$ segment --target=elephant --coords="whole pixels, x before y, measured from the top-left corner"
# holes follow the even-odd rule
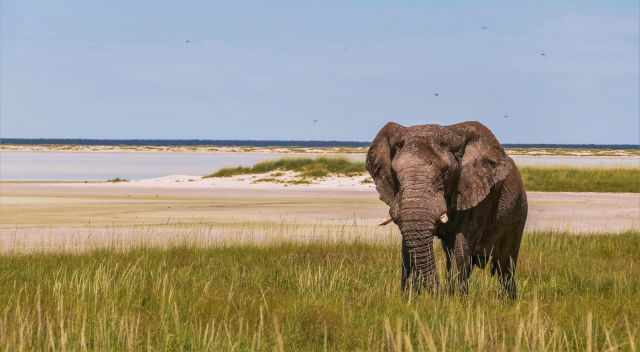
[[[497,276],[503,292],[508,298],[515,299],[517,295],[515,271],[528,209],[526,193],[519,170],[489,128],[475,120],[446,126],[431,124],[406,127],[394,122],[387,123],[379,132],[368,149],[365,166],[373,179],[381,200],[388,205],[390,218],[383,225],[392,221],[399,227],[402,237],[402,265],[401,288],[403,292],[437,292],[441,289],[436,268],[433,246],[434,237],[440,238],[445,253],[447,269],[446,273],[447,293],[467,294],[469,277],[474,267],[484,268],[490,262],[492,275]]]

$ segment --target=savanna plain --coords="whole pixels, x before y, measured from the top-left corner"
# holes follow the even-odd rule
[[[0,183],[2,255],[0,259],[0,348],[7,351],[53,350],[282,351],[637,351],[640,345],[640,232],[634,219],[640,205],[637,169],[577,170],[562,168],[524,168],[522,172],[530,194],[530,223],[524,236],[518,266],[519,299],[511,302],[501,296],[497,281],[486,271],[475,269],[467,296],[400,294],[400,233],[392,226],[380,227],[375,224],[386,216],[386,209],[364,178],[360,190],[311,189],[305,182],[279,182],[269,189],[228,189],[200,186],[198,181],[159,186],[132,182],[76,184]],[[337,173],[358,173],[359,165],[329,163],[302,166],[294,180],[309,181]],[[262,180],[297,170],[281,166],[260,170]],[[234,169],[219,178],[239,177],[249,169]],[[618,222],[615,213],[626,214],[625,226],[602,226]],[[445,266],[441,248],[436,248],[440,272]],[[595,224],[593,229],[571,224]]]

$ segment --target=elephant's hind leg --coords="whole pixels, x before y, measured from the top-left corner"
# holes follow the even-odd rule
[[[496,275],[502,287],[504,294],[510,299],[515,300],[517,297],[517,287],[515,277],[516,266],[516,262],[513,258],[509,257],[504,257],[502,258],[493,258],[492,263],[491,271],[492,275]]]
[[[514,224],[512,228],[506,233],[511,235],[506,235],[500,236],[503,240],[495,250],[495,254],[491,259],[491,271],[493,275],[496,275],[503,289],[503,291],[508,298],[515,300],[517,297],[517,287],[515,277],[518,257],[523,228],[524,228],[524,221],[518,224]]]

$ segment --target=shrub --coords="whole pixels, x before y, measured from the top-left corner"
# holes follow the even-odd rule
[[[124,182],[128,182],[128,180],[123,178],[117,177],[115,178],[113,178],[106,181],[106,182],[117,183]]]
[[[212,174],[205,176],[206,178],[211,177],[227,177],[244,174],[254,174],[265,173],[273,171],[290,171],[299,172],[304,177],[323,177],[334,174],[337,175],[351,176],[361,174],[365,172],[365,167],[364,162],[352,161],[344,158],[326,157],[313,158],[285,158],[261,162],[256,164],[252,167],[240,167],[224,168]]]

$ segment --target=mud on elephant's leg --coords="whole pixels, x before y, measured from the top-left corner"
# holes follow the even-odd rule
[[[458,292],[464,295],[468,294],[468,281],[473,268],[471,255],[468,243],[462,233],[457,234],[446,237],[443,242],[447,263],[447,287],[449,294],[454,294]]]

